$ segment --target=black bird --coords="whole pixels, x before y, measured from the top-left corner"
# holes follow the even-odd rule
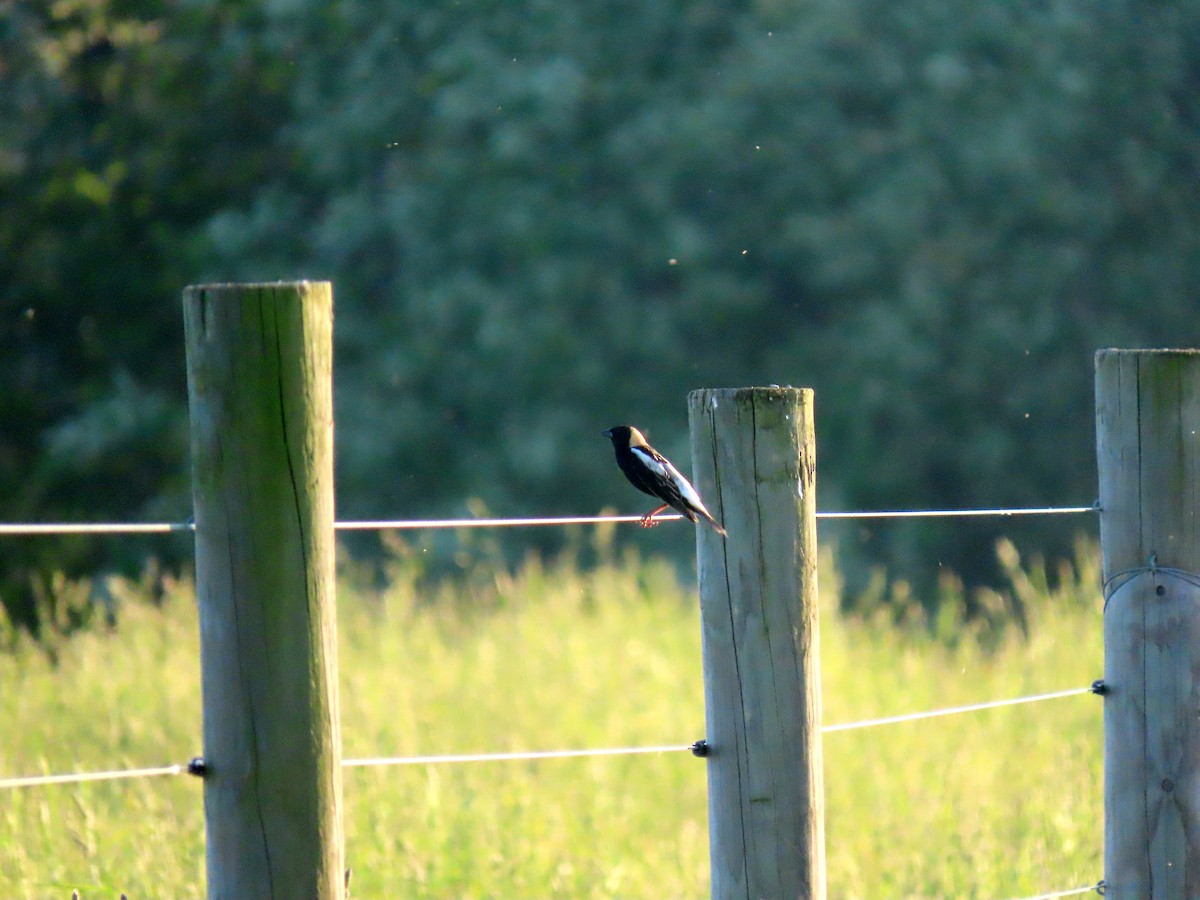
[[[654,516],[671,506],[690,521],[697,522],[700,516],[724,537],[727,532],[707,510],[693,486],[665,457],[649,445],[642,433],[632,426],[618,425],[602,433],[612,440],[617,463],[627,478],[636,488],[663,501],[663,505],[642,517],[640,524],[646,528],[659,525]]]

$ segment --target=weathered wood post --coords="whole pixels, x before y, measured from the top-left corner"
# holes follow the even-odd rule
[[[329,283],[295,283],[194,286],[184,291],[195,518],[196,574],[201,636],[208,897],[212,900],[264,898],[339,900],[344,894],[340,735],[335,642],[332,430],[332,295]]]
[[[710,844],[713,898],[822,900],[826,896],[815,517],[815,452],[812,390],[773,387],[693,391],[689,396],[691,447],[696,488],[729,533],[725,541],[710,528],[696,528],[707,722]]]
[[[1200,577],[1200,499],[1200,352],[1100,350],[1096,356],[1096,409],[1101,537],[1106,595],[1104,622],[1105,658],[1105,896],[1122,900],[1200,897]]]

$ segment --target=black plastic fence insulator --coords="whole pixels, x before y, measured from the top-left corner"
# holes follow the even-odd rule
[[[689,748],[695,757],[704,757],[709,756],[710,748],[706,740],[702,739],[694,742]]]
[[[207,771],[207,767],[206,762],[203,757],[198,756],[191,759],[188,764],[187,769],[188,774],[199,777],[203,777]]]
[[[1109,689],[1103,679],[1097,679],[1091,684],[1091,693],[1101,696],[1105,696],[1109,693]]]

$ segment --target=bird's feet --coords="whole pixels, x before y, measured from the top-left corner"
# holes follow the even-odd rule
[[[641,518],[639,522],[640,526],[647,529],[655,527],[661,524],[661,521],[654,519],[654,513],[648,513]]]

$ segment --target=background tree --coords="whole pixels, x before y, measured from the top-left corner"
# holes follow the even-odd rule
[[[57,4],[55,17],[19,3],[8,12],[2,188],[12,200],[0,213],[6,336],[19,340],[20,391],[0,408],[8,450],[0,493],[28,518],[72,512],[47,502],[53,484],[81,516],[186,507],[179,419],[183,407],[177,288],[198,279],[333,278],[337,289],[338,506],[342,515],[451,515],[473,498],[512,515],[633,507],[597,431],[622,420],[644,425],[665,453],[687,458],[682,397],[691,387],[779,382],[817,387],[824,508],[1088,503],[1095,496],[1090,355],[1097,346],[1196,343],[1200,2],[986,0],[956,9],[927,0],[897,5],[872,0],[725,4],[628,0],[615,4],[221,3],[206,9],[145,2]],[[851,574],[875,562],[930,580],[942,564],[979,581],[993,577],[993,541],[1002,530],[1053,556],[1067,548],[1071,525],[981,522],[895,523],[836,531]],[[658,549],[688,545],[665,529],[637,538]],[[66,63],[30,49],[48,40]]]
[[[578,7],[457,7],[436,12],[354,6],[306,33],[304,13],[272,24],[315,54],[300,61],[301,115],[292,139],[305,166],[304,193],[268,189],[265,208],[219,220],[229,258],[241,275],[263,273],[245,242],[299,251],[272,264],[334,273],[339,285],[341,490],[356,509],[426,511],[473,493],[512,511],[592,508],[614,497],[591,439],[595,424],[624,418],[659,425],[661,442],[680,441],[679,397],[695,385],[776,382],[815,384],[821,401],[823,494],[834,505],[893,506],[1089,503],[1094,494],[1089,355],[1101,344],[1178,342],[1194,335],[1196,5],[981,3],[964,12],[930,4],[832,3],[716,7],[703,3],[629,3],[598,22]],[[1065,549],[1069,527],[981,522],[860,527],[842,535],[850,549],[903,568],[935,560],[987,579],[998,528],[1021,531],[1052,553]],[[286,211],[307,201],[317,223],[298,247]],[[353,62],[330,63],[333,46],[352,48]]]
[[[201,225],[214,211],[248,193],[274,159],[271,137],[283,121],[283,66],[255,44],[256,4],[230,0],[200,8],[140,0],[65,0],[56,3],[16,2],[0,6],[0,346],[0,378],[5,386],[0,406],[0,502],[7,520],[96,520],[186,516],[189,502],[179,291],[207,258]],[[89,609],[58,610],[49,577],[57,571],[79,574],[105,566],[135,567],[143,554],[178,552],[175,543],[36,538],[0,541],[0,597],[14,620],[35,629],[47,625],[70,629]]]

